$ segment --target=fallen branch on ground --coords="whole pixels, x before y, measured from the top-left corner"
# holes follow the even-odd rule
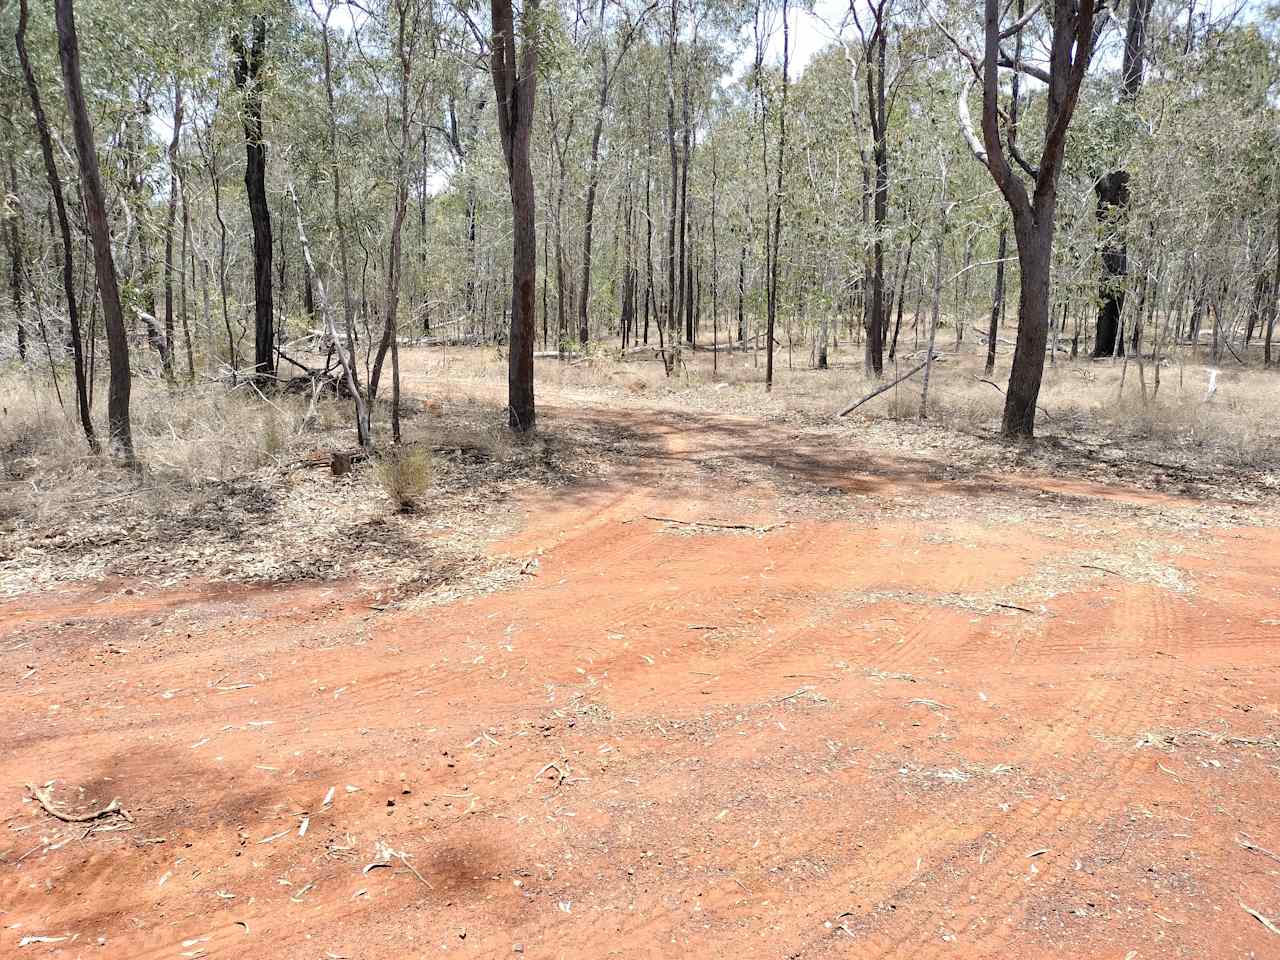
[[[1024,612],[1030,614],[1036,614],[1034,610],[1018,605],[1000,602],[995,602],[994,607]]]
[[[840,411],[836,416],[843,417],[850,413],[858,407],[909,378],[924,369],[929,361],[927,359],[907,373],[887,384],[883,385],[861,399],[849,405]]]
[[[52,799],[48,791],[39,789],[30,783],[26,785],[32,799],[36,801],[46,813],[64,822],[73,823],[85,823],[113,814],[120,815],[129,822],[133,822],[132,816],[121,807],[119,798],[114,799],[104,807],[96,811],[83,814],[71,814],[63,812],[54,807]]]
[[[709,521],[685,520],[661,516],[644,515],[643,519],[679,525],[705,527],[719,529],[748,530],[757,533],[764,533],[787,525],[785,521],[762,526],[758,526],[750,524]]]
[[[1259,853],[1270,858],[1280,863],[1280,855],[1273,852],[1256,844],[1246,835],[1241,834],[1236,837],[1237,843],[1244,849]]]
[[[1273,934],[1280,935],[1280,928],[1273,919],[1267,917],[1255,909],[1248,906],[1241,902],[1239,906],[1256,919]]]
[[[1097,570],[1124,579],[1129,579],[1117,571],[1102,566],[1091,564],[1080,564],[1080,568]]]

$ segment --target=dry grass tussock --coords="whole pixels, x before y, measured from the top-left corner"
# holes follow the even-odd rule
[[[490,558],[483,546],[516,520],[503,505],[519,487],[567,485],[606,467],[617,439],[607,431],[565,431],[520,442],[507,435],[502,406],[482,399],[458,398],[446,405],[407,397],[404,414],[405,448],[390,450],[386,407],[375,410],[380,455],[335,478],[313,452],[355,448],[349,404],[322,399],[308,419],[309,398],[261,397],[246,387],[230,390],[223,384],[170,389],[160,382],[136,382],[132,405],[135,442],[143,467],[130,472],[89,453],[77,423],[60,409],[51,389],[24,377],[6,375],[0,386],[0,596],[19,594],[63,581],[99,580],[119,576],[166,584],[187,578],[266,582],[345,579],[391,585],[402,595],[448,596],[463,590],[482,590],[517,575],[519,562]]]

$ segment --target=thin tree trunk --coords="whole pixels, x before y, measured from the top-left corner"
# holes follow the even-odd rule
[[[332,73],[332,57],[329,24],[336,0],[327,0],[328,6],[322,18],[314,5],[314,0],[310,0],[314,12],[322,25],[323,71],[328,111],[330,173],[332,186],[332,204],[336,230],[342,281],[344,330],[347,341],[347,352],[352,361],[348,369],[350,386],[357,400],[357,429],[359,444],[367,448],[371,442],[369,420],[361,399],[359,381],[354,363],[355,351],[354,319],[351,295],[350,270],[345,225],[341,203],[341,167],[338,154],[336,109]],[[310,268],[313,279],[321,286],[313,263]]]
[[[999,320],[1003,311],[1005,295],[1005,263],[1007,252],[1008,228],[1002,223],[998,241],[996,271],[993,298],[989,321],[987,352],[983,375],[989,378],[993,375],[995,366]]]
[[[325,294],[323,282],[316,273],[309,242],[306,234],[300,206],[292,182],[287,187],[295,213],[300,243],[305,261],[311,268],[319,298],[319,310],[325,321],[330,339],[336,350],[347,388],[353,399],[358,441],[362,447],[368,447],[368,426],[369,418],[364,399],[356,386],[354,356],[343,348]]]
[[[947,184],[945,164],[942,169],[941,217],[937,239],[934,251],[935,267],[932,291],[932,307],[929,337],[927,347],[919,411],[919,420],[927,419],[927,399],[940,316],[942,292],[942,275],[947,219],[950,208],[946,200]]]
[[[108,420],[110,443],[113,454],[129,466],[136,465],[130,422],[131,377],[128,346],[111,245],[110,229],[92,125],[87,112],[81,77],[78,42],[72,0],[55,0],[55,14],[59,43],[59,56],[79,164],[86,219],[93,244],[96,274],[106,330],[110,365]]]
[[[164,334],[167,346],[163,357],[165,377],[173,383],[175,379],[173,358],[175,338],[173,281],[175,272],[174,255],[174,237],[179,199],[180,181],[178,166],[178,159],[184,108],[180,79],[175,74],[173,90],[173,131],[167,154],[170,177],[168,204],[164,243],[165,255],[164,296]]]
[[[773,379],[773,358],[778,296],[779,257],[782,222],[783,169],[785,156],[787,99],[789,80],[789,39],[788,0],[782,0],[783,39],[783,60],[781,98],[779,120],[779,138],[777,151],[776,188],[774,202],[774,221],[767,310],[766,338],[767,344],[765,390],[771,390]]]
[[[92,421],[74,278],[74,261],[71,231],[48,123],[41,100],[38,86],[25,43],[29,12],[27,0],[20,0],[18,26],[15,38],[40,143],[42,157],[55,210],[62,247],[62,277],[73,357],[77,407],[82,428],[91,451],[96,454],[101,450]],[[16,231],[13,238],[15,306],[20,304],[18,254]],[[25,354],[24,327],[19,306],[19,355]]]

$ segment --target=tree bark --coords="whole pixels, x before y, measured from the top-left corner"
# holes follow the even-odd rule
[[[235,55],[234,78],[243,98],[242,122],[246,149],[246,167],[244,177],[252,224],[255,292],[255,357],[253,375],[262,381],[275,375],[273,326],[274,320],[272,273],[273,246],[269,205],[265,186],[266,164],[266,145],[263,134],[263,111],[261,74],[266,42],[266,20],[259,14],[252,20],[252,37],[248,47],[240,34],[233,36],[232,44]]]
[[[321,22],[322,32],[323,70],[328,112],[329,156],[332,187],[332,204],[339,251],[343,297],[344,334],[346,338],[349,363],[346,373],[356,402],[357,436],[361,447],[371,446],[371,436],[367,408],[360,396],[360,385],[355,360],[354,316],[351,296],[350,267],[341,202],[341,168],[338,154],[336,110],[332,72],[332,58],[329,22],[335,3],[330,0],[323,17],[311,0],[313,12]],[[323,286],[314,264],[309,263],[310,273],[323,298]],[[298,212],[300,239],[302,239],[301,216]]]
[[[175,75],[174,86],[173,133],[167,152],[170,180],[164,247],[165,251],[164,298],[164,334],[167,347],[163,356],[165,376],[172,382],[175,378],[174,362],[175,327],[174,320],[174,237],[179,199],[180,179],[178,169],[178,159],[184,108],[180,79]]]
[[[492,36],[490,57],[500,140],[508,174],[513,217],[511,314],[508,359],[508,413],[510,429],[518,433],[533,431],[536,421],[533,355],[536,336],[535,322],[536,260],[535,190],[530,161],[530,141],[534,116],[538,46],[537,36],[538,0],[526,0],[519,54],[511,0],[491,0]]]
[[[1097,197],[1096,218],[1100,229],[1104,231],[1101,253],[1102,271],[1099,283],[1099,308],[1096,326],[1094,357],[1111,356],[1123,351],[1121,323],[1128,269],[1126,240],[1123,233],[1130,197],[1130,174],[1125,169],[1116,169],[1098,178],[1094,185]],[[1130,0],[1123,57],[1120,99],[1123,105],[1132,105],[1144,82],[1147,21],[1153,0]]]
[[[1266,328],[1264,344],[1264,366],[1270,367],[1272,363],[1272,347],[1274,330],[1280,314],[1280,195],[1278,195],[1276,206],[1275,243],[1275,249],[1274,253],[1276,260],[1275,269],[1271,293],[1271,309]]]
[[[90,449],[95,454],[100,451],[100,445],[92,422],[74,277],[74,261],[71,231],[60,176],[57,168],[50,130],[25,42],[29,13],[27,0],[20,0],[18,25],[15,39],[35,122],[47,179],[54,204],[62,247],[62,280],[69,322],[70,341],[72,349],[78,414]],[[25,354],[25,329],[19,307],[18,330],[20,356]],[[13,275],[16,305],[21,297],[18,288],[19,266],[15,258]],[[15,231],[13,254],[19,256]]]
[[[1007,251],[1008,227],[1002,223],[998,240],[996,271],[992,304],[989,321],[987,353],[984,368],[984,376],[990,378],[994,373],[999,320],[1003,310],[1005,294],[1005,263]]]
[[[982,136],[985,151],[979,154],[1010,208],[1021,270],[1019,305],[1019,327],[1005,403],[1002,432],[1009,439],[1033,438],[1037,399],[1042,380],[1049,319],[1050,274],[1058,181],[1064,156],[1067,133],[1093,49],[1095,0],[1055,4],[1047,14],[1052,18],[1045,108],[1044,137],[1039,167],[1035,172],[1033,194],[1012,168],[1006,156],[1000,121],[998,65],[1000,61],[1000,0],[985,0],[984,31]]]
[[[87,112],[81,76],[78,42],[72,0],[55,0],[55,17],[57,26],[60,64],[78,158],[86,219],[93,244],[95,267],[106,332],[110,366],[108,398],[108,428],[112,454],[132,468],[137,462],[132,439],[130,417],[131,377],[128,346],[111,244],[110,229],[92,125]]]

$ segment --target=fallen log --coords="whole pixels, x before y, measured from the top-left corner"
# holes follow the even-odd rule
[[[878,388],[861,399],[847,406],[838,413],[838,417],[844,417],[863,404],[904,381],[924,369],[929,360],[928,359],[893,381]]]

